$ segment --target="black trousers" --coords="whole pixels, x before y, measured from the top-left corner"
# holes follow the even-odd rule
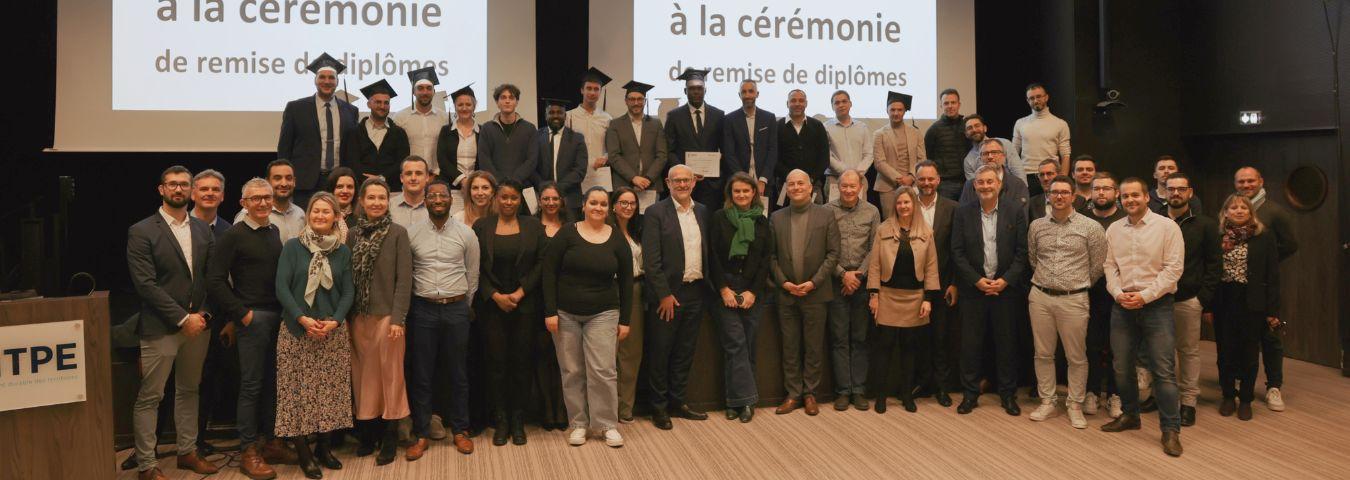
[[[987,296],[976,289],[963,289],[961,293],[961,316],[962,320],[961,381],[965,398],[978,398],[980,375],[986,336],[990,337],[994,346],[997,382],[997,388],[1001,397],[1008,398],[1015,397],[1017,385],[1017,350],[1015,320],[1017,306],[1021,304],[1011,293],[1015,289],[1007,289],[999,296]]]
[[[1105,287],[1105,280],[1100,280],[1089,289],[1089,320],[1085,343],[1088,366],[1088,374],[1086,391],[1090,393],[1112,395],[1118,393],[1113,368],[1110,344],[1110,328],[1111,308],[1115,302]],[[1104,381],[1106,385],[1104,393],[1102,385]]]
[[[930,315],[930,323],[920,335],[921,340],[916,347],[919,351],[917,359],[919,381],[934,391],[951,392],[959,380],[953,378],[953,372],[954,352],[959,352],[960,324],[959,302],[964,300],[958,296],[958,305],[948,306],[944,298],[932,303]]]
[[[1237,398],[1244,402],[1251,402],[1254,397],[1254,387],[1258,372],[1262,338],[1269,332],[1264,313],[1250,310],[1245,304],[1247,285],[1223,281],[1219,288],[1219,294],[1225,301],[1218,305],[1214,322],[1219,368],[1220,384],[1224,398]]]
[[[674,294],[679,304],[675,309],[674,318],[669,321],[660,319],[657,310],[659,303],[651,305],[645,325],[643,369],[646,373],[651,396],[649,400],[653,409],[664,409],[681,406],[685,403],[689,376],[704,311],[705,301],[708,297],[707,287],[701,282],[694,282],[677,286]]]
[[[528,313],[524,313],[519,309],[509,312],[502,312],[494,302],[485,302],[482,307],[486,345],[485,354],[489,400],[495,413],[521,414],[531,403],[531,377],[532,355],[531,340],[535,331],[537,316],[532,313],[533,309],[525,309]]]
[[[925,335],[928,326],[916,327],[897,327],[878,325],[873,330],[870,365],[878,401],[883,403],[886,397],[897,394],[901,400],[912,400],[914,369],[918,346],[921,337]],[[899,356],[899,378],[898,385],[891,381],[892,358],[897,352]]]

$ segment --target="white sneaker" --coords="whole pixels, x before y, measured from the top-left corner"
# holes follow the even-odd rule
[[[1108,415],[1112,418],[1118,418],[1123,415],[1122,402],[1118,395],[1111,395],[1108,400]]]
[[[1096,415],[1098,408],[1098,395],[1089,392],[1085,397],[1084,401],[1081,406],[1081,413],[1088,415]]]
[[[568,434],[568,443],[572,446],[580,446],[586,443],[588,434],[587,428],[575,428]]]
[[[1029,418],[1033,421],[1043,421],[1058,415],[1058,411],[1053,398],[1050,399],[1044,400],[1038,408],[1030,414]]]
[[[1084,416],[1084,410],[1081,405],[1070,403],[1067,407],[1068,416],[1072,427],[1076,429],[1085,429],[1088,425],[1087,421]]]
[[[1272,411],[1281,412],[1285,410],[1285,404],[1282,398],[1282,394],[1279,388],[1268,388],[1266,392],[1265,402],[1266,402],[1268,408]]]
[[[604,434],[605,443],[610,447],[617,448],[624,446],[624,440],[623,438],[616,429],[611,428],[605,431]]]
[[[433,414],[428,426],[428,435],[431,440],[443,440],[448,437],[440,416]]]

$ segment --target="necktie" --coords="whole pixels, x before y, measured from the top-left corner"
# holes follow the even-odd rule
[[[323,160],[323,170],[330,170],[333,168],[334,150],[334,137],[333,118],[331,108],[331,103],[327,102],[324,104],[326,119],[326,131],[325,152]]]
[[[695,135],[698,135],[701,131],[703,127],[703,122],[701,114],[701,110],[695,110],[694,113],[695,114],[694,131]]]
[[[549,139],[549,147],[550,157],[553,161],[552,170],[553,174],[552,178],[553,182],[558,180],[557,167],[558,160],[556,157],[556,149],[555,144],[557,133],[551,131]]]

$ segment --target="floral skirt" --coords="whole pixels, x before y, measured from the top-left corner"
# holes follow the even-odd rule
[[[277,397],[275,433],[279,437],[291,437],[352,427],[351,345],[345,322],[329,333],[327,339],[317,340],[305,336],[297,338],[283,327],[277,342]]]

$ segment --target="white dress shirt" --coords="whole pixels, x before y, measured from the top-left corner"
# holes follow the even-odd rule
[[[593,112],[586,111],[584,107],[579,106],[568,111],[565,126],[582,135],[587,148],[588,171],[596,158],[607,155],[605,147],[605,133],[613,117],[608,113],[598,108]]]
[[[926,223],[931,229],[934,227],[936,204],[938,203],[936,193],[930,204],[924,204],[921,197],[919,204],[921,213]]]
[[[984,259],[983,268],[986,277],[990,279],[994,279],[997,272],[998,260],[997,246],[998,220],[998,216],[999,212],[996,206],[992,211],[986,212],[981,206],[980,210]]]
[[[825,124],[829,140],[830,166],[827,175],[838,176],[846,170],[865,172],[870,168],[873,162],[873,133],[866,123],[858,119],[852,119],[850,124],[846,126],[839,122],[838,118],[831,118]]]
[[[339,165],[340,154],[341,150],[341,118],[339,106],[335,97],[325,102],[315,94],[315,101],[320,138],[320,167],[327,165],[326,161],[323,157],[325,153],[328,140],[327,121],[328,112],[326,112],[325,103],[330,105],[329,109],[331,110],[333,131],[336,136],[332,139],[334,156],[332,160],[332,166],[335,167]]]
[[[387,117],[385,122],[377,123],[369,117],[363,120],[367,122],[367,131],[369,138],[376,148],[380,148],[385,137],[388,131],[388,127],[389,123]]]
[[[1104,267],[1108,291],[1114,298],[1126,292],[1138,292],[1146,304],[1150,303],[1166,294],[1174,293],[1184,267],[1184,240],[1179,226],[1169,218],[1148,210],[1139,221],[1132,223],[1128,216],[1111,224],[1106,231],[1107,243],[1107,253]]]
[[[681,231],[683,250],[685,259],[682,277],[682,282],[689,282],[704,278],[702,260],[702,234],[693,208],[694,203],[691,199],[687,207],[682,207],[678,201],[674,201],[677,217]]]
[[[642,131],[643,121],[645,118],[645,114],[643,117],[639,117],[637,120],[633,120],[630,115],[630,122],[632,126],[635,136],[636,142],[639,147],[641,146],[642,136]]]
[[[183,221],[176,220],[166,211],[161,207],[159,211],[168,225],[172,234],[182,250],[189,271],[190,277],[193,273],[193,254],[190,223],[191,217],[185,214]],[[189,314],[178,321],[177,325],[181,326],[191,314]]]
[[[440,173],[436,150],[440,129],[449,123],[448,115],[434,105],[425,113],[419,112],[415,106],[411,106],[399,111],[394,117],[396,123],[406,131],[409,140],[410,154],[419,156],[426,160],[432,173]]]

